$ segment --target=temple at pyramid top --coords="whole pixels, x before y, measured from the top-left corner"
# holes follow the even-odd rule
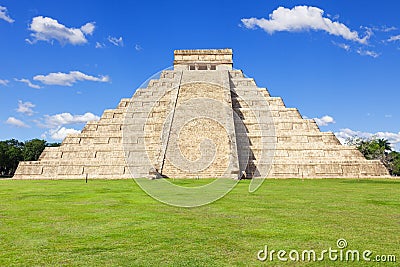
[[[233,65],[232,56],[232,49],[199,49],[195,50],[174,50],[174,69],[177,70],[232,70],[232,63]]]

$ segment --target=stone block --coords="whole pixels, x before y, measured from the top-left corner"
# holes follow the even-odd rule
[[[323,175],[325,174],[332,175],[336,175],[340,176],[344,173],[340,164],[334,163],[333,162],[330,164],[320,164],[316,165],[315,169],[315,173],[319,175]]]
[[[57,175],[63,175],[68,177],[70,175],[79,175],[83,174],[83,166],[69,165],[59,165],[57,171]]]
[[[287,164],[274,164],[272,167],[272,173],[278,175],[288,175],[288,177],[290,177],[294,175],[298,175],[299,173],[299,169],[297,165]]]
[[[308,142],[311,143],[319,143],[323,142],[323,139],[321,135],[308,135],[307,138],[308,138]]]
[[[80,143],[80,139],[82,138],[79,137],[67,136],[62,143],[63,144],[78,144]]]

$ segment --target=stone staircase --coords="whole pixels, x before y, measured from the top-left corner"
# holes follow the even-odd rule
[[[239,173],[238,156],[236,147],[235,126],[233,119],[233,115],[229,83],[229,76],[227,70],[215,70],[213,71],[183,71],[182,81],[176,99],[176,104],[174,107],[174,115],[171,122],[170,133],[163,166],[161,173],[169,177],[184,178],[193,178],[200,177],[205,178],[222,177],[238,179]],[[208,150],[202,142],[207,138],[212,144]],[[207,153],[212,153],[206,158]],[[215,151],[211,152],[213,146]]]

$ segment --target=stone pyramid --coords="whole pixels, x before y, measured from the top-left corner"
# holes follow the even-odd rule
[[[60,147],[46,147],[38,161],[21,162],[13,178],[26,179],[92,179],[99,178],[112,179],[149,177],[202,178],[216,177],[237,179],[262,177],[281,178],[301,178],[386,177],[390,175],[380,161],[366,160],[356,148],[341,145],[333,133],[321,131],[313,119],[304,119],[296,108],[287,108],[280,97],[271,97],[266,88],[259,88],[253,79],[245,76],[242,71],[233,69],[232,49],[215,49],[211,50],[175,50],[174,55],[174,69],[162,71],[158,79],[150,80],[145,88],[138,88],[132,98],[123,98],[116,109],[105,110],[99,121],[89,121],[80,134],[67,135]]]

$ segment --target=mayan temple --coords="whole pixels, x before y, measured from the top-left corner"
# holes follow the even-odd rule
[[[132,98],[123,98],[115,109],[105,110],[99,121],[88,122],[80,134],[67,135],[60,147],[46,147],[38,161],[21,162],[13,178],[22,179],[112,179],[145,177],[202,178],[231,178],[235,179],[264,177],[277,178],[346,178],[386,177],[390,175],[380,161],[366,160],[356,148],[342,145],[332,132],[321,132],[314,120],[304,119],[296,108],[287,108],[281,98],[271,96],[266,88],[259,88],[253,79],[245,76],[241,70],[233,69],[232,49],[213,49],[211,50],[175,50],[173,69],[165,70],[155,79],[150,80],[144,87],[136,90]]]

